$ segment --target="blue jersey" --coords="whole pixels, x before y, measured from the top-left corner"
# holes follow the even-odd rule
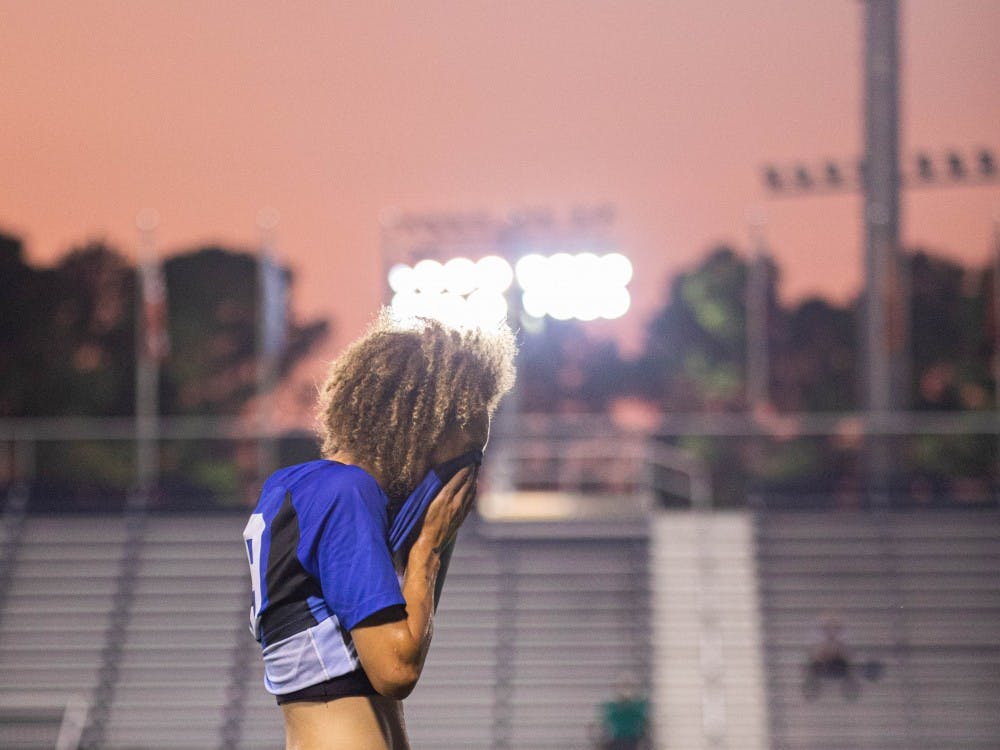
[[[266,687],[271,694],[286,694],[359,669],[361,665],[348,631],[370,616],[389,607],[405,605],[389,549],[388,498],[371,475],[360,468],[326,460],[318,460],[278,470],[268,478],[244,532],[252,582],[251,629],[263,648]]]
[[[371,615],[391,607],[405,605],[392,556],[403,557],[420,528],[427,507],[446,482],[462,467],[482,461],[481,451],[471,451],[433,468],[401,506],[389,508],[389,500],[371,475],[357,467],[323,459],[282,469],[269,477],[244,532],[252,583],[251,630],[263,649],[266,687],[271,694],[286,695],[362,668],[349,631]],[[451,544],[443,553],[433,601],[437,606],[452,550]]]

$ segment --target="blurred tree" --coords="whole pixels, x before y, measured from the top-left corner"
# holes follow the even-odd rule
[[[525,337],[520,368],[524,410],[559,413],[603,411],[619,395],[637,395],[664,412],[746,411],[746,375],[748,263],[730,247],[716,247],[695,268],[672,278],[664,304],[648,323],[643,351],[633,361],[623,361],[615,347],[590,341],[579,324],[548,322],[541,334]],[[920,250],[906,256],[911,283],[912,363],[915,408],[938,410],[993,408],[994,386],[990,367],[993,345],[992,271],[968,269]],[[758,416],[765,420],[774,414],[804,412],[851,412],[862,408],[860,345],[861,298],[838,304],[816,297],[784,305],[777,296],[778,269],[769,261],[763,291],[767,313],[768,403]],[[861,480],[859,459],[862,442],[848,430],[844,435],[761,438],[685,436],[672,440],[704,458],[713,468],[717,502],[741,502],[748,491],[850,495]],[[949,486],[957,478],[969,486],[968,477],[988,477],[995,473],[995,438],[972,436],[918,436],[907,440],[895,482],[919,479],[928,487]]]
[[[121,255],[99,242],[71,250],[54,268],[34,268],[24,261],[21,241],[7,235],[0,237],[0,401],[0,416],[11,417],[77,415],[102,416],[123,415],[132,412],[135,273]]]
[[[692,411],[742,409],[744,405],[745,317],[745,299],[748,265],[729,247],[716,248],[695,270],[674,277],[665,306],[656,314],[648,325],[644,351],[638,359],[636,390],[666,410]]]
[[[256,392],[258,281],[257,256],[216,247],[209,247],[170,257],[164,264],[169,312],[170,355],[165,363],[161,397],[161,410],[168,414],[236,414]],[[289,318],[284,347],[277,366],[279,380],[326,335],[328,327],[326,320],[300,324]],[[284,268],[285,288],[291,288],[291,272]]]
[[[52,268],[35,268],[24,261],[22,243],[15,237],[0,234],[0,417],[65,416],[125,416],[134,412],[136,270],[119,252],[99,242],[73,249]],[[250,253],[211,247],[176,255],[165,262],[171,352],[165,363],[160,409],[163,414],[238,414],[256,390],[257,258]],[[328,322],[319,320],[301,324],[289,317],[284,349],[277,366],[279,380],[327,334]],[[291,273],[284,268],[286,287],[291,287]]]
[[[859,407],[859,380],[857,312],[854,304],[842,308],[820,298],[810,298],[791,308],[778,310],[780,332],[772,342],[771,377],[771,398],[775,408],[781,411],[849,411]]]
[[[606,411],[614,397],[622,393],[623,383],[627,382],[628,365],[621,357],[616,344],[608,341],[597,341],[590,338],[580,323],[573,321],[559,321],[547,319],[539,326],[539,330],[523,336],[518,363],[518,376],[522,411],[539,413],[592,414]]]
[[[979,410],[995,408],[993,378],[990,365],[993,352],[993,270],[971,269],[919,250],[909,257],[909,274],[911,281],[912,364],[914,407],[919,410]],[[965,495],[970,487],[996,473],[996,437],[976,435],[923,435],[909,441],[907,461],[910,474],[921,478],[930,486]]]
[[[73,249],[52,268],[33,267],[24,260],[22,243],[16,237],[0,234],[0,417],[127,416],[135,412],[136,270],[120,253],[100,242]],[[162,368],[160,410],[162,414],[240,414],[256,392],[257,257],[251,254],[213,246],[176,255],[164,262],[171,350]],[[48,443],[38,447],[39,470],[44,473],[49,498],[60,496],[57,486],[99,498],[111,491],[121,493],[133,480],[133,449],[127,444],[106,441],[90,443]],[[164,471],[197,496],[216,496],[239,491],[238,446],[216,442],[164,446]],[[327,321],[300,323],[289,315],[276,377],[279,381],[327,334]],[[283,268],[286,289],[291,287],[291,273]]]
[[[911,287],[913,377],[916,409],[942,410],[991,408],[992,377],[989,363],[992,350],[991,300],[992,272],[965,268],[949,260],[919,250],[909,258]]]
[[[723,411],[743,410],[746,405],[745,375],[747,263],[729,247],[717,247],[696,269],[673,278],[665,305],[648,324],[644,350],[638,358],[633,388],[666,412]],[[729,505],[742,500],[749,458],[744,438],[678,437],[668,440],[704,459],[712,469],[715,502]],[[772,272],[767,297],[774,299]],[[775,323],[772,314],[769,328]]]

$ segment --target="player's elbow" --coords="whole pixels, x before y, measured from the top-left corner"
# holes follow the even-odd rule
[[[422,643],[414,639],[408,628],[405,619],[377,626],[355,628],[351,633],[362,666],[373,687],[380,695],[399,700],[406,698],[413,690],[421,674],[426,649]]]
[[[369,678],[375,690],[382,696],[397,700],[403,700],[411,694],[416,685],[420,675],[420,671],[416,665],[401,663],[395,665],[381,674],[370,674]]]

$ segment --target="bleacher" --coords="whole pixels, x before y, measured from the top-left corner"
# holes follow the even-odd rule
[[[649,663],[647,554],[645,541],[592,539],[521,542],[512,547],[509,541],[502,543],[509,573],[507,597],[512,606],[501,609],[500,626],[511,629],[504,642],[509,642],[509,747],[526,750],[588,747],[592,724],[597,720],[596,706],[610,698],[619,675],[625,671],[643,683],[647,682]]]
[[[658,747],[694,750],[716,750],[723,747],[759,750],[768,749],[765,680],[760,656],[761,630],[758,608],[758,584],[753,541],[753,522],[747,512],[735,511],[701,514],[677,510],[659,512],[653,520],[651,537],[652,619],[654,672],[652,717]]]
[[[53,722],[31,729],[21,697],[40,693],[59,711],[69,695],[108,701],[104,711],[90,711],[101,722],[83,735],[90,746],[118,750],[173,750],[216,747],[273,748],[284,746],[280,712],[263,688],[259,655],[246,627],[248,584],[240,534],[245,518],[234,516],[150,516],[130,548],[124,518],[28,517],[14,565],[0,620],[0,672],[5,676],[0,710],[17,711],[23,721],[0,738],[4,750],[52,747]],[[598,704],[610,696],[615,675],[623,668],[642,672],[648,651],[644,541],[635,539],[490,539],[471,528],[462,533],[436,620],[435,637],[425,674],[406,706],[407,723],[414,747],[558,749],[587,747]],[[112,675],[110,689],[101,693],[101,677]]]
[[[0,607],[0,748],[51,748],[69,701],[106,699],[105,711],[91,709],[90,746],[112,750],[282,747],[281,713],[263,689],[259,656],[246,628],[248,585],[240,535],[244,517],[149,516],[129,544],[129,527],[123,517],[27,517],[20,529],[20,543],[6,552]],[[873,513],[760,512],[756,517],[756,557],[770,724],[772,750],[993,750],[1000,736],[1000,515],[991,510]],[[592,748],[592,726],[620,671],[632,671],[644,685],[653,680],[650,576],[656,563],[678,569],[676,607],[691,578],[670,555],[654,554],[641,532],[564,534],[566,526],[535,524],[536,534],[498,533],[503,524],[479,522],[463,530],[436,621],[435,639],[423,678],[405,708],[413,747],[531,750]],[[855,700],[830,679],[812,700],[803,695],[803,666],[823,615],[835,611],[845,625],[845,640],[856,663],[879,662],[885,667],[878,681],[862,680]],[[728,731],[738,734],[746,713],[727,686]],[[677,627],[684,656],[697,671],[696,631]],[[729,591],[733,572],[727,562],[718,568],[720,592]],[[663,551],[679,550],[690,536],[675,530]],[[739,632],[723,631],[725,648],[740,648]],[[712,532],[721,553],[733,547],[729,537]],[[98,690],[110,675],[111,690]]]
[[[241,624],[240,634],[248,634],[244,613],[247,604],[246,563],[239,546],[242,518],[183,518],[155,517],[148,519],[137,561],[136,580],[124,632],[118,673],[105,732],[106,748],[181,748],[217,746],[233,660],[233,640]]]
[[[125,535],[125,524],[122,518],[99,518],[75,518],[69,523],[57,518],[31,518],[22,526],[16,557],[7,561],[5,594],[0,619],[0,711],[13,711],[16,718],[30,707],[33,721],[22,721],[19,729],[13,721],[0,722],[0,748],[53,748],[66,704],[73,700],[89,701],[103,664],[105,638],[113,608]]]
[[[758,519],[758,550],[770,704],[772,747],[776,750],[936,750],[943,748],[986,750],[1000,746],[1000,561],[1000,515],[988,509],[869,513],[762,512]],[[858,696],[844,696],[841,680],[821,679],[819,694],[809,699],[803,689],[806,656],[818,639],[820,620],[833,614],[844,624],[844,640],[855,665],[878,661],[884,669],[874,682],[860,675]]]

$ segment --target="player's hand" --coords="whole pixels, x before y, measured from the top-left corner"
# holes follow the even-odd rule
[[[453,538],[473,507],[478,477],[478,465],[473,465],[461,469],[442,488],[429,506],[416,544],[426,545],[433,550],[440,550]]]

